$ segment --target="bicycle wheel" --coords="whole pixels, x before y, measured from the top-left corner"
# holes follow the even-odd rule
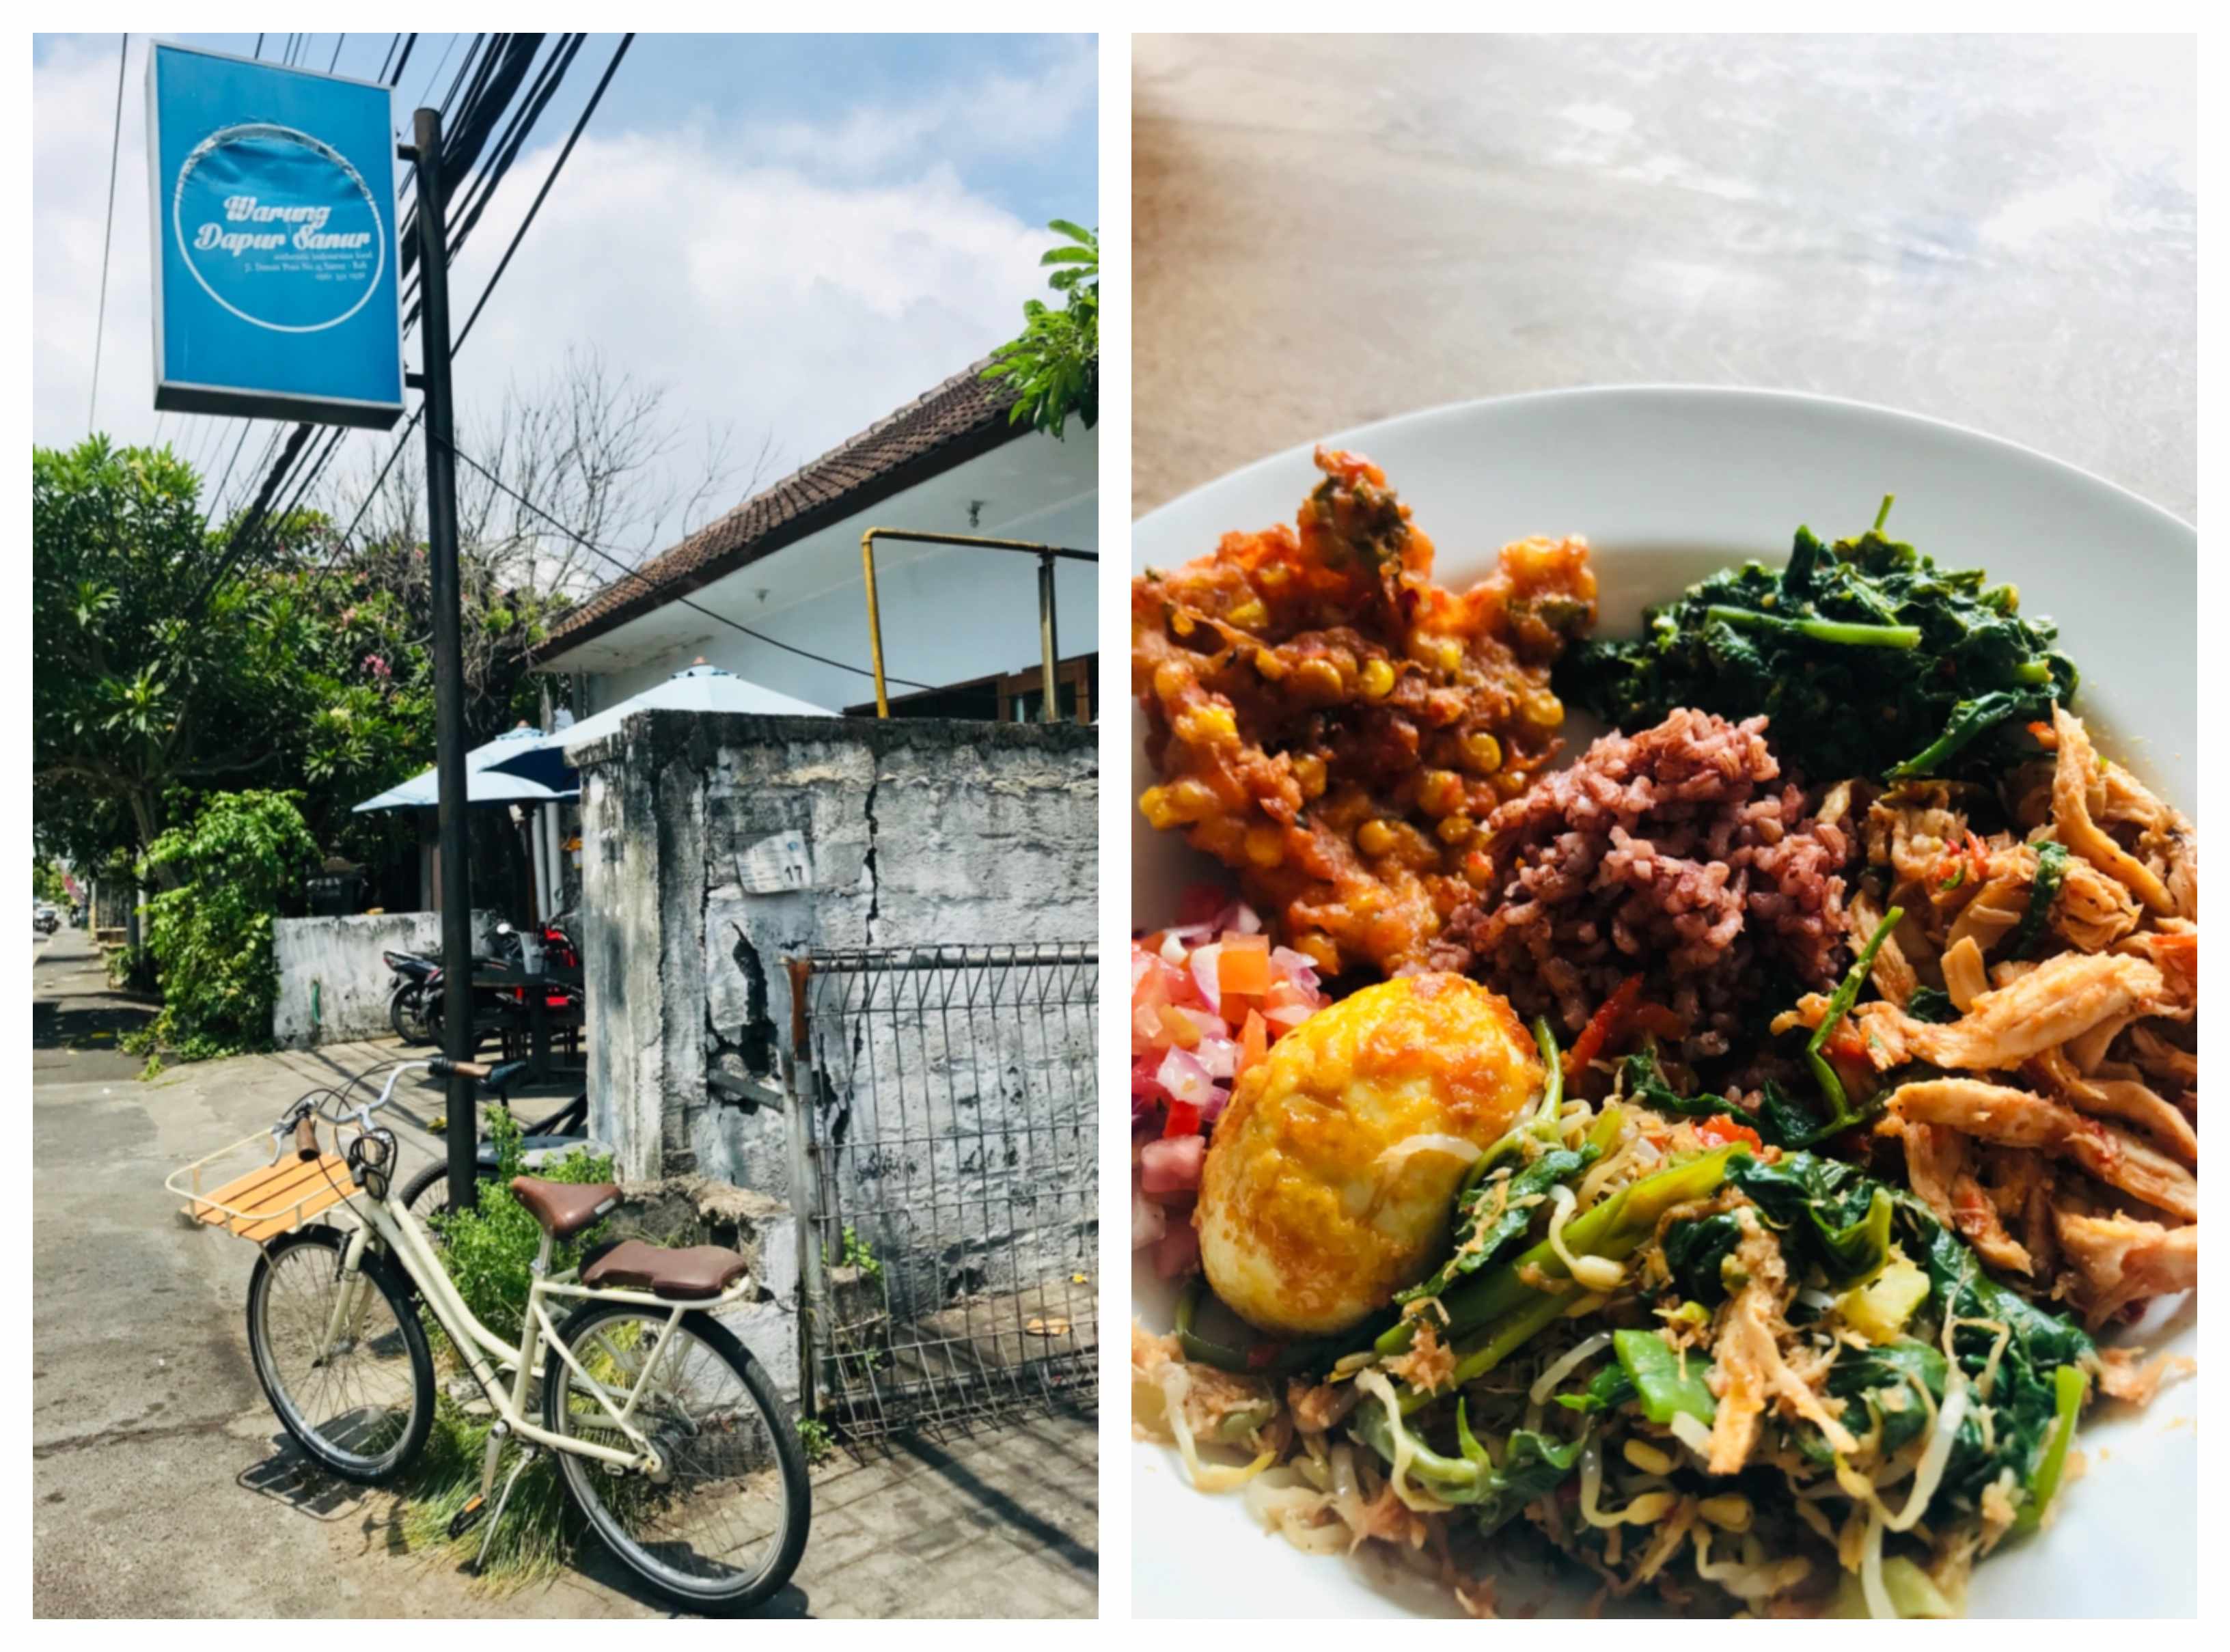
[[[435,1389],[429,1347],[409,1294],[384,1259],[367,1254],[355,1307],[338,1339],[328,1343],[341,1283],[339,1268],[347,1236],[329,1228],[311,1228],[282,1236],[265,1247],[249,1282],[247,1313],[250,1353],[259,1380],[282,1425],[310,1457],[342,1477],[372,1485],[390,1481],[408,1468],[423,1445],[433,1421]]]
[[[442,1238],[434,1219],[446,1215],[449,1208],[447,1163],[438,1160],[416,1173],[403,1189],[400,1203],[420,1222],[430,1241],[438,1248]]]
[[[636,1400],[633,1418],[665,1459],[658,1480],[562,1449],[556,1456],[570,1494],[609,1549],[633,1571],[675,1600],[699,1610],[733,1610],[763,1602],[788,1581],[802,1552],[810,1520],[810,1494],[802,1448],[774,1384],[732,1332],[705,1313],[685,1314],[656,1364],[650,1389]],[[615,1395],[622,1410],[666,1323],[664,1311],[622,1304],[590,1302],[567,1321],[559,1336],[596,1383]],[[588,1383],[552,1351],[545,1359],[544,1421],[551,1432],[623,1449],[628,1443]]]

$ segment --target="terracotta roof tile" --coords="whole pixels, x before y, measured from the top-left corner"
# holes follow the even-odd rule
[[[1001,382],[982,379],[988,356],[766,488],[701,530],[592,595],[556,626],[535,655],[545,661],[731,573],[818,530],[1026,433],[1028,426],[1009,422],[1011,394]]]

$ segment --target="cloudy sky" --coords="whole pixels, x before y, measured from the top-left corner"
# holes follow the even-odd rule
[[[769,441],[775,474],[793,468],[972,361],[1019,330],[1021,302],[1041,291],[1047,219],[1097,220],[1096,52],[1089,36],[644,36],[637,39],[454,369],[464,428],[512,382],[532,385],[572,346],[594,346],[611,366],[662,386],[685,436],[678,465],[701,467],[702,433],[725,427],[744,460]],[[43,445],[79,441],[87,429],[118,65],[118,35],[35,37],[34,438]],[[96,425],[124,442],[153,437],[143,35],[132,36],[126,68]],[[591,38],[452,271],[452,309],[468,313],[617,42],[602,35]],[[440,102],[472,37],[421,35],[395,99],[399,126],[421,101]],[[324,34],[302,43],[297,61],[373,79],[394,37]],[[237,423],[171,415],[160,434],[214,476],[233,449]],[[360,473],[393,436],[353,433],[333,469]],[[185,37],[247,56],[255,35]],[[268,426],[252,435],[229,494],[242,487]],[[276,58],[292,37],[271,35],[262,50]]]

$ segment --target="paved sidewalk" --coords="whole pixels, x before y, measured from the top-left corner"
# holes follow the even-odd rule
[[[146,1083],[100,1033],[148,1013],[110,991],[82,932],[67,930],[34,952],[34,1611],[41,1617],[643,1617],[666,1613],[587,1540],[579,1573],[505,1597],[487,1596],[451,1565],[404,1552],[394,1498],[312,1475],[277,1428],[247,1358],[242,1310],[252,1254],[240,1241],[184,1222],[161,1183],[167,1171],[268,1123],[303,1090],[401,1055],[389,1042],[184,1066]],[[1090,1616],[1096,1610],[1097,1437],[1089,1420],[1057,1416],[934,1441],[903,1442],[863,1462],[841,1454],[815,1475],[814,1531],[798,1573],[770,1610],[813,1616]],[[439,1109],[437,1090],[409,1091],[401,1104],[422,1120]]]

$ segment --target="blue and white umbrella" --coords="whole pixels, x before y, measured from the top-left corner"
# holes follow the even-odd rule
[[[501,773],[570,792],[578,791],[578,773],[564,760],[564,752],[616,733],[628,717],[651,710],[826,718],[838,714],[739,677],[700,659],[668,679],[583,720],[538,739],[534,744],[513,746],[497,759]]]
[[[524,724],[466,753],[467,803],[474,804],[543,803],[577,795],[577,784],[569,776],[554,784],[496,767],[500,760],[532,748],[544,738],[539,732]],[[354,806],[354,812],[409,808],[435,808],[439,803],[437,770],[430,767],[419,775]]]

